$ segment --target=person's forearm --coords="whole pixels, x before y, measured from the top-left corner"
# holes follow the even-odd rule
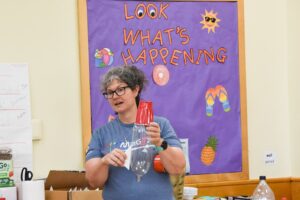
[[[90,185],[95,188],[98,187],[102,188],[108,177],[108,172],[109,166],[103,162],[102,158],[94,158],[92,159],[87,161],[85,166],[86,172],[86,177]]]
[[[181,174],[184,172],[185,166],[185,159],[182,150],[176,147],[170,147],[170,145],[167,149],[159,153],[160,155],[161,161],[164,167],[168,173],[174,175]]]

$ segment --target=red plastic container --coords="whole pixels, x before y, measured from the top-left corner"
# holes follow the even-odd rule
[[[140,124],[147,125],[151,122],[153,122],[153,117],[152,102],[148,101],[143,101],[141,100],[138,107],[136,119],[136,124]]]

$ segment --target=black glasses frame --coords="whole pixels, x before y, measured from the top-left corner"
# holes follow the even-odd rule
[[[128,86],[122,86],[124,87],[119,87],[115,90],[107,92],[104,92],[102,93],[105,98],[108,99],[114,98],[113,97],[115,93],[117,96],[121,96],[125,94],[126,87],[127,88],[131,88]]]

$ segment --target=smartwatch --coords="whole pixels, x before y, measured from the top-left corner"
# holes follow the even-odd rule
[[[160,146],[156,146],[155,148],[158,153],[160,153],[162,151],[166,150],[168,147],[168,145],[167,141],[163,140]]]

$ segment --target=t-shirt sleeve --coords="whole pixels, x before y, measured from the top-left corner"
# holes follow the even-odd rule
[[[174,129],[171,125],[168,119],[163,118],[163,119],[160,124],[161,132],[161,137],[165,140],[166,140],[169,146],[178,147],[182,149],[182,147],[179,138],[178,138]]]
[[[86,161],[91,159],[92,158],[98,158],[103,156],[101,152],[101,146],[100,134],[100,130],[98,129],[92,133],[92,136],[90,142],[88,146],[88,149],[86,153]]]

